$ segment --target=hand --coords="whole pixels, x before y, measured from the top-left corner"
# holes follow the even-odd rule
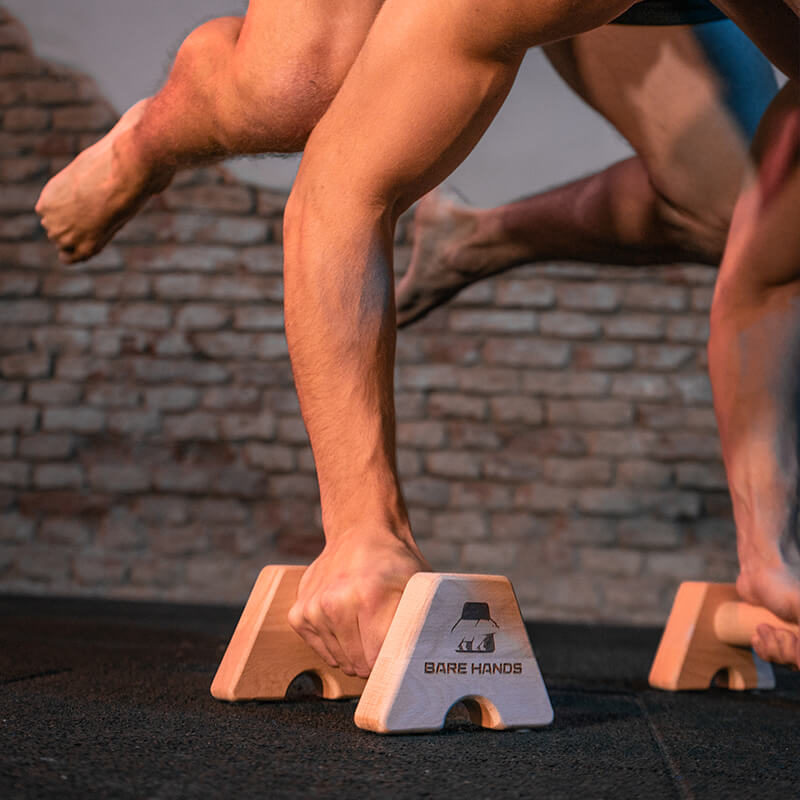
[[[742,572],[737,582],[737,590],[742,598],[755,605],[763,606],[789,623],[797,623],[800,618],[800,583],[784,564],[755,571]],[[766,661],[800,667],[800,638],[790,630],[777,628],[766,624],[758,626],[751,643],[758,656]]]
[[[322,553],[307,570],[299,586],[297,600],[289,613],[289,624],[329,665],[340,667],[346,674],[368,677],[390,625],[406,584],[414,573],[431,570],[411,538],[406,542],[386,530],[372,529],[368,531],[352,530],[327,543]]]

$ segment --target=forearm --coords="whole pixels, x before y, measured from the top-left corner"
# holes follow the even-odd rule
[[[367,522],[405,536],[409,533],[407,518],[399,487],[395,461],[395,421],[393,395],[393,374],[395,343],[395,317],[391,260],[391,234],[389,222],[378,210],[325,206],[307,198],[300,209],[291,203],[286,212],[285,283],[285,310],[286,330],[295,381],[317,468],[326,536],[331,539]]]
[[[720,437],[736,517],[739,552],[744,564],[752,557],[763,563],[776,563],[787,556],[797,534],[798,450],[798,377],[795,365],[800,363],[800,285],[770,298],[753,298],[748,305],[717,312],[712,319],[712,331],[709,342],[709,365]]]
[[[357,527],[409,530],[395,468],[395,425],[392,384],[395,336],[395,310],[391,261],[393,224],[398,209],[412,201],[434,174],[451,163],[442,153],[459,149],[478,134],[474,119],[489,95],[502,99],[497,86],[500,67],[480,64],[474,70],[459,57],[447,82],[434,80],[436,61],[453,59],[445,41],[398,5],[400,20],[396,24],[376,25],[342,89],[311,137],[285,215],[285,300],[286,330],[298,394],[316,462],[327,539]],[[418,60],[408,60],[408,42],[413,42]]]
[[[741,562],[744,566],[752,561],[773,564],[793,557],[797,542],[799,469],[798,464],[798,377],[795,365],[800,364],[800,284],[770,298],[756,299],[749,305],[714,317],[709,345],[709,365],[721,442],[737,525],[737,539]]]
[[[720,434],[737,523],[740,555],[749,550],[762,560],[785,558],[796,544],[798,514],[800,381],[797,366],[800,362],[800,230],[797,225],[797,209],[800,202],[800,111],[797,107],[797,86],[789,83],[773,103],[762,124],[757,145],[761,155],[757,178],[739,198],[712,305],[709,365]]]
[[[310,137],[286,213],[285,258],[286,329],[298,393],[316,461],[325,527],[328,536],[388,513],[390,525],[406,525],[394,462],[394,416],[392,398],[395,317],[391,265],[392,223],[398,213],[451,172],[477,142],[506,96],[527,45],[590,25],[587,13],[570,11],[553,2],[502,3],[490,9],[473,0],[445,4],[388,0],[381,10],[360,53],[331,106]],[[624,0],[597,4],[596,18],[599,25],[626,4]]]

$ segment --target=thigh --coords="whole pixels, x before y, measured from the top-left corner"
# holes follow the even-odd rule
[[[696,26],[632,26],[610,25],[544,48],[553,66],[574,90],[617,128],[646,164],[653,186],[669,203],[682,210],[714,220],[728,220],[748,161],[748,144],[757,122],[776,90],[775,78],[766,60],[729,20]]]

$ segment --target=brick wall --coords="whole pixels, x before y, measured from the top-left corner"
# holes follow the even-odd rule
[[[31,209],[46,178],[111,126],[116,116],[89,79],[36,59],[19,24],[0,14],[0,590],[241,602],[262,564],[310,559],[322,546],[314,469],[295,395],[282,327],[281,195],[235,181],[221,169],[186,174],[121,232],[112,247],[85,265],[60,266]],[[511,575],[526,615],[647,622],[663,619],[679,579],[731,579],[735,574],[734,536],[706,374],[704,341],[715,271],[688,265],[654,269],[552,264],[521,269],[471,288],[453,303],[399,336],[397,378],[400,464],[415,530],[428,557],[438,569],[501,572]],[[408,246],[398,247],[399,269],[408,261]]]

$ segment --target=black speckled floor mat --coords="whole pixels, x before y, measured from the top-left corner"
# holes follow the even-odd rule
[[[661,632],[653,629],[532,623],[527,627],[555,709],[554,725],[529,732],[487,732],[461,724],[436,735],[384,737],[358,730],[352,720],[355,702],[314,701],[228,705],[211,699],[209,686],[240,609],[64,599],[0,597],[0,798],[248,798],[435,797],[474,800],[481,798],[791,798],[800,796],[800,674],[778,669],[776,691],[739,694],[716,689],[703,693],[670,694],[650,690],[645,679]]]

